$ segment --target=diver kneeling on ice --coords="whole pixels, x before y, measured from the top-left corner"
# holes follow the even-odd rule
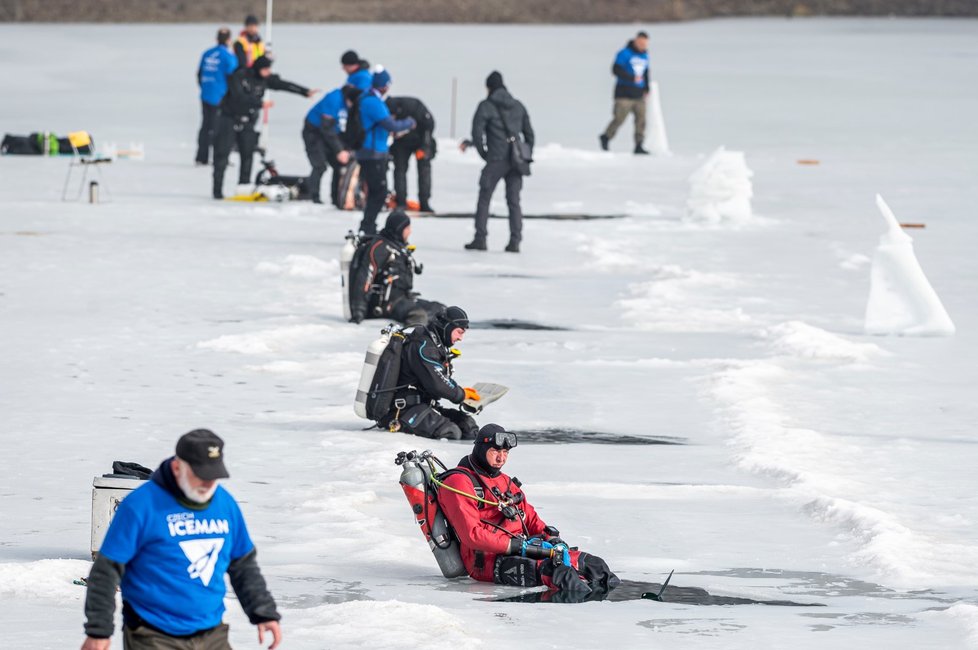
[[[518,479],[510,477],[501,471],[511,450],[517,446],[517,435],[495,424],[487,424],[479,431],[471,454],[461,459],[457,468],[442,473],[437,480],[437,503],[459,539],[462,561],[468,574],[476,580],[523,587],[545,586],[585,598],[593,592],[605,594],[620,584],[620,580],[599,557],[568,547],[559,536],[559,531],[545,523],[526,499]]]
[[[453,306],[438,313],[429,324],[416,327],[406,333],[401,353],[400,365],[392,407],[389,412],[378,420],[378,425],[393,431],[400,431],[430,438],[473,439],[478,429],[476,422],[465,412],[440,406],[437,402],[442,399],[461,405],[464,400],[481,400],[476,389],[462,387],[453,378],[452,360],[460,354],[451,347],[462,340],[469,325],[468,315],[461,307]]]
[[[377,236],[350,237],[348,247],[355,248],[355,252],[348,250],[344,253],[351,256],[348,293],[349,311],[348,320],[359,324],[366,318],[387,318],[409,325],[425,325],[438,313],[445,309],[445,304],[421,299],[414,289],[414,274],[420,275],[423,267],[413,259],[414,246],[409,243],[411,232],[411,220],[401,208],[390,212],[385,226]]]

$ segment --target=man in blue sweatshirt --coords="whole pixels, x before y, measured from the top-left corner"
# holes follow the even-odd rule
[[[616,78],[614,96],[613,119],[599,138],[602,150],[607,151],[609,142],[630,114],[634,114],[635,125],[634,138],[634,154],[645,155],[649,153],[643,146],[645,134],[647,97],[649,92],[649,75],[648,34],[642,31],[617,54],[612,67],[612,71]]]
[[[366,91],[371,87],[372,81],[372,74],[369,69],[369,64],[366,60],[362,60],[356,52],[352,50],[348,50],[341,56],[341,67],[348,76],[346,81],[346,85],[350,85],[355,87],[362,91]]]
[[[363,142],[356,151],[356,158],[361,168],[361,177],[366,181],[367,193],[363,218],[360,225],[360,231],[373,236],[377,232],[376,219],[387,198],[388,191],[387,180],[387,172],[389,153],[389,138],[391,133],[412,130],[416,125],[416,121],[410,117],[400,120],[395,120],[384,101],[391,84],[391,76],[385,69],[380,69],[372,76],[372,87],[358,101],[360,123],[364,134]]]
[[[352,86],[343,86],[330,92],[309,110],[304,121],[302,135],[307,155],[312,168],[307,184],[313,203],[322,203],[320,196],[321,179],[328,165],[333,168],[331,188],[331,202],[338,207],[338,193],[341,168],[349,162],[350,157],[342,138],[348,119],[348,112],[360,94],[359,90]]]
[[[231,35],[229,28],[221,28],[217,33],[217,45],[204,52],[198,68],[197,77],[200,88],[200,96],[202,107],[202,122],[198,137],[198,146],[195,160],[198,165],[208,165],[210,158],[210,151],[213,145],[220,103],[227,91],[227,78],[237,67],[237,59],[228,46]]]
[[[236,501],[216,480],[229,477],[223,458],[224,441],[208,429],[197,429],[182,436],[176,444],[176,455],[164,460],[148,482],[132,492],[119,504],[88,577],[85,605],[87,637],[81,650],[108,650],[113,632],[117,587],[122,589],[124,647],[128,650],[149,650],[160,647],[175,650],[215,650],[228,648],[228,625],[222,623],[224,610],[225,574],[250,622],[258,627],[259,644],[266,633],[272,636],[270,650],[279,646],[281,639],[280,616],[256,561],[256,551]]]

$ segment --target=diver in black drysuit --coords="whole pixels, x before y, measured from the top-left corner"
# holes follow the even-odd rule
[[[444,399],[459,405],[468,397],[480,399],[475,390],[461,387],[453,378],[452,360],[457,355],[450,350],[452,345],[460,341],[469,326],[467,314],[460,307],[449,307],[427,325],[417,327],[409,332],[402,349],[400,373],[397,382],[400,389],[395,392],[394,406],[390,412],[377,422],[381,427],[425,437],[473,440],[479,429],[474,419],[462,411],[437,405],[439,400]]]
[[[398,208],[391,212],[384,227],[376,237],[364,237],[351,265],[351,286],[350,293],[351,321],[358,323],[367,318],[382,318],[391,319],[410,326],[427,324],[434,316],[447,308],[442,303],[421,299],[413,289],[413,276],[422,272],[422,266],[414,261],[408,240],[410,235],[411,221],[405,212]]]

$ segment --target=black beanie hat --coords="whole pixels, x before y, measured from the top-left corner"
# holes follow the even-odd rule
[[[442,343],[446,346],[451,346],[451,332],[456,328],[461,328],[466,331],[469,327],[469,320],[467,314],[462,308],[455,306],[450,306],[436,316],[432,326],[437,334]]]
[[[500,72],[496,71],[492,71],[489,75],[486,80],[486,87],[491,91],[504,87],[503,78]]]
[[[469,458],[472,465],[478,470],[492,477],[498,476],[501,470],[491,467],[486,460],[486,454],[488,450],[495,447],[493,443],[497,432],[505,432],[504,428],[497,424],[491,423],[483,426],[477,434],[474,443],[473,449]]]
[[[254,15],[247,15],[244,21],[244,26],[254,25],[258,25],[260,20]]]
[[[259,57],[253,62],[252,67],[256,72],[264,68],[270,68],[272,64],[272,59],[264,55]]]
[[[357,65],[360,61],[359,55],[353,50],[349,50],[344,52],[340,60],[341,64],[346,65]]]
[[[390,213],[381,234],[388,238],[401,243],[406,243],[403,237],[403,230],[411,224],[411,220],[402,208],[397,208]]]

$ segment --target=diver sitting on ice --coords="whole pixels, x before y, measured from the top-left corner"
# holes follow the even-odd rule
[[[457,566],[459,553],[465,573],[476,580],[520,587],[547,586],[566,601],[600,599],[621,583],[602,558],[569,547],[560,537],[557,529],[546,524],[527,500],[518,479],[512,478],[501,471],[511,450],[517,446],[517,435],[496,424],[486,424],[478,433],[471,453],[461,459],[456,468],[437,474],[429,452],[399,457],[398,461],[406,466],[401,480],[410,501],[412,497],[412,463],[421,470],[422,481],[427,481],[437,495],[430,505],[440,510],[455,533],[459,545],[448,545],[436,538],[432,548],[446,576],[460,575],[463,569]],[[433,528],[434,537],[439,538],[439,514],[430,510],[421,514]],[[451,558],[440,557],[438,552],[454,554]]]
[[[402,209],[396,209],[388,216],[385,226],[377,236],[363,235],[359,238],[350,237],[344,255],[353,257],[350,261],[348,291],[349,308],[348,321],[359,323],[368,318],[382,318],[396,321],[408,325],[425,325],[436,314],[446,308],[441,303],[419,299],[419,294],[413,291],[413,276],[422,272],[423,266],[413,259],[414,246],[409,244],[411,229],[411,220]]]
[[[464,400],[477,401],[481,399],[476,389],[462,387],[453,378],[452,360],[460,354],[451,347],[462,340],[470,324],[466,312],[459,307],[453,306],[439,312],[431,322],[403,333],[399,372],[393,392],[392,406],[389,411],[378,419],[378,425],[391,431],[400,431],[430,438],[473,439],[479,427],[471,416],[461,410],[439,406],[438,401],[444,399],[460,406]]]

